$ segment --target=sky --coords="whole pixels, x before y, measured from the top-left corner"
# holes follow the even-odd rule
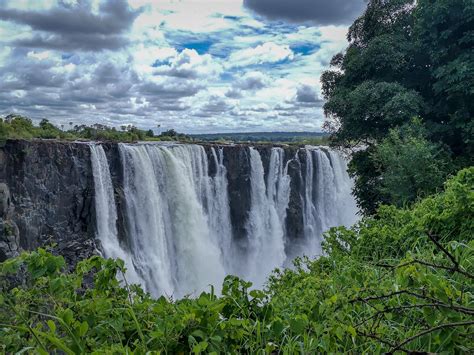
[[[35,120],[46,118],[59,125],[99,123],[117,127],[131,124],[143,129],[173,129],[186,133],[281,131],[320,131],[324,118],[319,75],[328,68],[331,58],[347,46],[346,36],[348,27],[364,10],[364,0],[87,0],[0,0],[0,116],[15,113],[25,115]]]

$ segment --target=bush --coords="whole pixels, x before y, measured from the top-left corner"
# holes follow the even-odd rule
[[[128,285],[124,279],[124,265],[122,261],[106,260],[96,256],[79,263],[74,272],[67,272],[63,258],[41,249],[0,264],[0,334],[2,350],[7,353],[23,351],[78,353],[119,353],[156,351],[174,353],[317,353],[338,352],[371,353],[404,351],[409,352],[472,352],[474,345],[472,334],[474,326],[474,273],[474,167],[462,171],[446,184],[446,191],[416,203],[411,210],[383,206],[376,217],[366,218],[351,229],[335,228],[328,233],[324,245],[326,255],[316,260],[299,259],[292,270],[275,271],[264,290],[251,290],[251,284],[232,276],[225,279],[221,296],[214,295],[213,288],[194,299],[188,298],[174,301],[163,297],[154,300],[137,285]]]

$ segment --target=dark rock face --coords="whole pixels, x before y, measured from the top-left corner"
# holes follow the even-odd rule
[[[4,183],[0,183],[0,261],[4,261],[8,258],[14,257],[18,255],[20,250],[19,239],[19,231],[17,225],[12,219],[12,217],[14,210],[11,200],[10,192],[8,186]]]
[[[226,146],[224,149],[224,165],[227,171],[230,214],[234,237],[237,241],[246,238],[246,223],[251,204],[250,185],[250,165],[249,148],[242,146]]]
[[[94,240],[94,219],[95,214],[93,201],[94,191],[89,148],[86,144],[44,141],[7,141],[5,145],[1,150],[3,157],[0,168],[0,180],[8,189],[11,195],[10,203],[15,212],[10,213],[10,220],[17,226],[19,234],[19,247],[29,250],[39,246],[57,243],[57,251],[63,255],[71,265],[78,260],[92,255],[95,249]]]
[[[88,143],[84,143],[38,140],[29,141],[17,140],[9,140],[0,150],[0,261],[16,256],[22,249],[29,250],[45,245],[55,243],[57,252],[64,256],[69,265],[74,265],[77,261],[90,256],[97,252],[100,246],[95,237],[95,218],[94,181]],[[243,242],[247,236],[246,226],[251,205],[250,164],[250,151],[247,145],[220,146],[208,144],[204,146],[209,159],[209,172],[211,176],[217,172],[211,148],[223,149],[224,155],[223,163],[227,171],[231,223],[235,242],[243,247],[248,244]],[[303,223],[303,207],[305,156],[297,147],[284,147],[285,159],[291,179],[291,190],[286,222],[286,233],[291,241],[286,247],[290,253],[304,236]],[[127,237],[126,205],[123,188],[123,169],[119,145],[114,143],[103,143],[115,189],[115,200],[117,205],[118,221],[117,225],[119,237],[125,242],[131,239]],[[272,146],[264,145],[255,146],[261,156],[266,178],[270,160]]]

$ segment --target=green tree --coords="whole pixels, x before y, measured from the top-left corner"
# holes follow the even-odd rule
[[[377,186],[378,192],[386,202],[400,206],[414,201],[418,198],[436,192],[442,185],[451,169],[451,159],[447,152],[440,145],[427,140],[424,127],[419,119],[415,119],[408,124],[390,130],[389,134],[375,147],[375,151],[371,157],[377,168],[380,182]]]
[[[350,168],[356,182],[355,193],[360,207],[367,213],[374,213],[377,205],[386,201],[378,185],[381,179],[372,155],[376,145],[384,140],[392,129],[407,123],[415,116],[421,116],[427,129],[426,140],[446,145],[460,168],[474,164],[474,89],[474,38],[471,31],[474,26],[474,5],[471,0],[370,0],[364,14],[353,23],[348,32],[349,45],[345,52],[335,56],[331,62],[331,68],[321,76],[323,94],[327,101],[323,109],[328,119],[324,126],[332,133],[331,144],[350,148],[363,145],[367,150],[356,152]],[[364,187],[368,183],[371,189]]]

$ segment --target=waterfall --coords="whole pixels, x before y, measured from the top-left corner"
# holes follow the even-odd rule
[[[203,147],[195,145],[164,146],[152,144],[132,145],[120,144],[120,148],[124,170],[124,184],[129,231],[130,246],[133,258],[145,280],[147,290],[155,295],[163,294],[181,296],[204,290],[210,283],[217,286],[221,283],[225,272],[220,249],[209,225],[209,218],[207,214],[210,208],[212,192],[211,181],[208,175],[208,161]]]
[[[232,228],[230,216],[227,175],[227,170],[223,164],[224,156],[223,149],[219,148],[217,152],[215,148],[211,146],[211,152],[214,165],[216,168],[216,173],[214,178],[210,178],[210,189],[212,194],[208,199],[209,203],[207,216],[208,215],[211,232],[220,248],[222,258],[222,262],[228,272],[237,270],[238,264],[234,263],[235,259],[235,252],[233,248],[232,235]]]
[[[343,225],[349,226],[356,222],[358,210],[354,199],[351,194],[352,186],[352,182],[347,173],[347,166],[343,157],[339,154],[333,151],[326,149],[317,147],[305,146],[306,162],[304,204],[304,225],[305,235],[311,255],[322,255],[321,244],[321,240],[323,233],[332,227]]]
[[[247,262],[249,269],[248,278],[260,286],[274,268],[282,266],[286,258],[284,246],[285,229],[284,225],[289,196],[289,183],[283,163],[284,150],[280,148],[274,148],[271,153],[269,170],[266,185],[264,178],[264,170],[260,154],[255,148],[250,148],[251,184],[251,206],[247,228],[250,250]]]
[[[206,147],[189,144],[140,143],[136,144],[119,144],[123,180],[117,188],[123,191],[120,215],[124,216],[122,236],[117,233],[117,213],[113,187],[106,155],[101,145],[91,145],[91,157],[94,177],[97,218],[97,233],[105,256],[124,259],[127,269],[128,282],[139,283],[154,296],[165,295],[176,297],[196,294],[213,284],[218,292],[225,274],[233,274],[253,282],[255,287],[261,287],[274,268],[287,266],[295,255],[289,251],[294,243],[300,245],[296,254],[321,255],[321,240],[324,231],[333,226],[349,225],[355,222],[357,209],[351,193],[352,182],[347,173],[346,159],[328,148],[306,147],[288,157],[284,148],[259,149],[242,147]],[[249,196],[247,216],[244,220],[232,220],[229,181],[230,172],[235,182],[235,171],[228,171],[226,149],[246,149],[249,153],[247,158],[248,175],[239,177],[244,187],[248,182],[248,191],[237,191],[237,196]],[[288,212],[300,214],[302,220],[296,229],[301,230],[302,237],[287,224]],[[246,235],[237,240],[232,229],[238,224],[245,228]],[[302,182],[292,192],[292,179],[296,177]]]
[[[114,192],[108,162],[102,146],[98,145],[90,145],[92,167],[94,179],[97,237],[101,244],[104,256],[108,258],[119,258],[125,261],[127,270],[126,275],[128,282],[133,283],[143,284],[143,281],[137,273],[132,260],[119,243],[116,224],[117,220],[117,214],[114,196]]]

